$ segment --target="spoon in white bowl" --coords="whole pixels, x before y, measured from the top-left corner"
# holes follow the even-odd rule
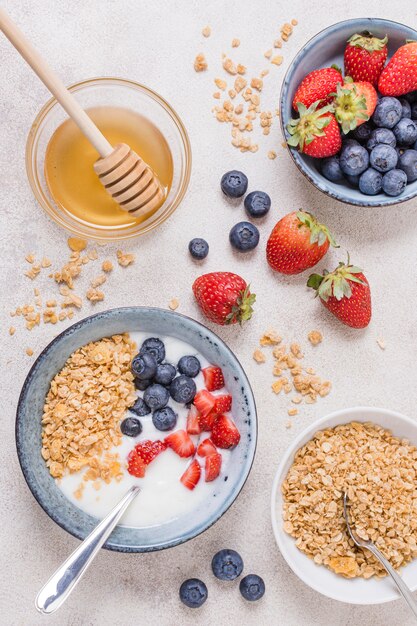
[[[132,502],[141,489],[137,486],[132,486],[122,499],[85,539],[81,544],[56,571],[42,588],[36,597],[35,604],[38,611],[44,614],[50,614],[59,609],[74,589],[113,530],[128,507]]]
[[[349,522],[348,505],[348,496],[345,492],[343,495],[343,512],[348,532],[357,547],[368,549],[380,562],[391,577],[417,619],[417,604],[409,588],[384,556],[370,540],[364,540],[354,531]]]

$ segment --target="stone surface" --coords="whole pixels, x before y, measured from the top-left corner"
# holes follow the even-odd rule
[[[274,109],[285,67],[302,44],[329,23],[363,14],[383,16],[417,27],[416,10],[406,1],[370,0],[365,8],[360,0],[352,0],[348,5],[322,0],[321,9],[302,0],[281,3],[213,0],[207,3],[186,0],[149,2],[123,1],[6,0],[3,4],[68,84],[91,76],[112,75],[133,78],[159,91],[184,118],[193,146],[193,171],[188,195],[176,214],[157,231],[122,247],[137,254],[136,264],[126,269],[117,267],[104,286],[105,300],[94,306],[87,302],[78,317],[115,306],[144,304],[165,307],[173,296],[180,300],[179,312],[201,319],[191,294],[191,282],[202,271],[235,270],[250,281],[257,295],[256,316],[246,328],[215,329],[237,353],[253,383],[259,410],[259,446],[253,470],[241,496],[228,513],[202,536],[178,548],[148,555],[124,555],[103,551],[68,602],[48,623],[59,626],[127,626],[145,622],[151,625],[274,624],[285,626],[362,624],[412,626],[412,616],[400,600],[385,606],[363,607],[334,602],[313,592],[293,575],[275,547],[270,521],[270,490],[275,469],[288,443],[309,423],[334,409],[361,404],[393,408],[411,416],[415,414],[415,323],[417,239],[414,202],[383,210],[365,210],[334,203],[313,189],[295,168],[283,147],[277,121],[257,154],[242,154],[230,146],[230,129],[211,118],[213,78],[220,75],[220,52],[229,52],[233,36],[241,38],[241,47],[231,53],[258,72],[268,66],[262,54],[271,46],[284,22],[296,17],[300,22],[283,51],[284,65],[270,68],[263,94],[264,107]],[[1,130],[0,163],[2,190],[0,202],[2,375],[2,417],[0,424],[2,470],[0,547],[3,565],[0,574],[0,622],[9,626],[44,624],[33,603],[37,590],[78,543],[50,520],[33,499],[20,472],[14,446],[14,415],[21,385],[34,358],[63,326],[44,325],[30,333],[8,315],[10,310],[31,299],[36,285],[46,295],[49,282],[46,271],[33,282],[24,277],[26,253],[47,254],[56,267],[67,254],[66,235],[45,216],[31,194],[25,172],[25,142],[32,120],[49,94],[4,38],[0,37],[1,78],[0,125]],[[264,244],[277,218],[297,206],[312,209],[327,223],[344,247],[329,254],[325,264],[332,266],[348,249],[354,262],[365,268],[372,287],[374,314],[371,326],[364,333],[346,329],[335,322],[305,288],[306,275],[288,279],[271,274],[264,260]],[[299,340],[306,352],[306,362],[334,383],[332,394],[315,405],[303,406],[291,429],[285,430],[289,398],[271,394],[270,364],[257,365],[251,357],[260,335],[270,325],[280,330],[286,341]],[[260,225],[261,245],[247,256],[232,252],[227,237],[231,225],[245,218],[243,203],[232,207],[221,195],[218,184],[224,171],[234,168],[247,172],[250,190],[263,189],[272,196],[272,210]],[[245,561],[245,573],[260,573],[266,582],[265,598],[251,606],[240,597],[237,584],[220,584],[209,571],[212,554],[223,546],[238,549]],[[192,575],[202,578],[209,586],[209,600],[199,612],[182,608],[177,596],[181,582]],[[210,242],[210,254],[202,264],[192,262],[187,252],[188,239],[201,235]],[[193,57],[202,50],[206,54],[210,71],[194,74]],[[324,333],[324,342],[314,349],[307,343],[307,333],[315,327]],[[115,259],[116,245],[99,248],[100,257]],[[89,265],[82,282],[83,289],[98,272]],[[200,32],[209,23],[213,35],[206,40]],[[383,352],[375,341],[382,336],[387,346]],[[279,156],[271,162],[266,155],[273,148]],[[13,338],[7,333],[10,324],[18,328]],[[34,357],[24,354],[27,347],[34,349]]]

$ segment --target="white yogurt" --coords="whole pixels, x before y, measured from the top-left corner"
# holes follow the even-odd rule
[[[82,481],[83,471],[64,476],[58,483],[59,487],[72,503],[92,516],[101,519],[114,507],[132,485],[139,484],[142,490],[122,518],[122,525],[143,528],[162,524],[191,512],[203,500],[210,497],[213,492],[213,484],[204,481],[204,459],[198,457],[202,470],[201,477],[193,491],[189,490],[179,481],[192,459],[183,459],[170,449],[159,454],[147,467],[145,478],[137,478],[130,475],[125,467],[125,461],[128,454],[139,441],[163,439],[170,432],[161,432],[154,427],[151,414],[140,418],[143,428],[142,433],[134,439],[123,435],[121,444],[110,451],[118,454],[124,467],[124,478],[119,482],[113,481],[109,484],[102,483],[101,489],[97,491],[90,480],[86,482],[81,500],[75,499],[74,492]],[[190,345],[176,338],[160,336],[166,347],[166,361],[176,365],[179,359],[185,355],[196,355],[200,361],[202,368],[209,365],[208,361]],[[169,404],[178,414],[177,424],[173,431],[186,428],[187,408],[170,399]],[[216,480],[223,480],[231,451],[221,450],[222,458],[222,467],[220,475]],[[129,333],[139,348],[143,341],[152,335],[139,332]],[[202,373],[195,378],[197,389],[205,387]],[[198,436],[191,436],[196,446],[200,440],[211,436],[205,432]],[[224,388],[212,395],[228,393]]]

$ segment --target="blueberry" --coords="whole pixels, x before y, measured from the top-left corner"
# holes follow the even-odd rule
[[[172,381],[175,377],[176,373],[176,367],[169,363],[162,363],[158,364],[155,376],[154,377],[154,382],[158,383],[162,385],[169,386]]]
[[[406,94],[405,94],[401,97],[405,99],[411,104],[417,102],[417,89],[416,91],[410,92]]]
[[[416,120],[417,120],[417,102],[415,102],[411,104],[411,119]]]
[[[157,364],[155,357],[149,353],[143,353],[145,354],[140,354],[134,357],[132,361],[131,368],[133,373],[135,377],[141,380],[147,380],[152,379],[156,372]]]
[[[367,150],[359,144],[355,145],[350,144],[342,148],[339,161],[342,172],[347,175],[358,175],[367,169],[369,162],[369,156]]]
[[[169,400],[169,392],[167,388],[159,384],[153,384],[147,388],[144,393],[143,398],[146,404],[153,410],[159,409],[165,407]]]
[[[399,160],[400,158],[408,148],[406,147],[396,146],[395,150],[396,150],[398,157]]]
[[[401,104],[402,108],[402,118],[410,118],[411,116],[411,106],[409,102],[404,98],[400,98],[399,100]]]
[[[244,221],[237,224],[232,228],[229,234],[229,240],[232,246],[237,250],[241,252],[249,251],[255,248],[259,242],[259,231],[253,224]]]
[[[350,146],[356,146],[361,144],[357,141],[357,140],[350,137],[349,137],[342,139],[342,151],[345,147]]]
[[[396,167],[398,160],[398,156],[396,151],[393,147],[383,144],[379,144],[370,152],[370,163],[373,168],[381,172],[386,172]]]
[[[261,191],[253,191],[246,196],[244,201],[244,205],[245,209],[249,216],[256,218],[262,217],[266,215],[269,211],[271,207],[271,200],[270,196],[266,193]]]
[[[414,182],[417,178],[417,150],[411,149],[406,151],[399,157],[398,168],[406,173],[408,183]]]
[[[326,158],[321,161],[321,171],[324,177],[332,182],[338,183],[344,181],[344,175],[340,168],[339,157],[338,155]]]
[[[192,257],[196,259],[201,260],[207,257],[209,251],[209,247],[208,242],[201,238],[193,238],[189,243],[189,251]]]
[[[183,404],[187,404],[193,401],[196,392],[196,385],[193,379],[185,375],[181,375],[173,379],[169,389],[172,398],[177,402]]]
[[[187,607],[192,608],[198,608],[203,605],[206,600],[207,600],[208,594],[207,586],[201,580],[194,578],[184,581],[182,584],[179,591],[179,595],[181,600]]]
[[[237,578],[243,570],[243,561],[240,555],[236,551],[229,549],[222,549],[213,556],[212,563],[212,570],[214,574],[218,579],[231,581]]]
[[[248,185],[248,180],[245,174],[237,170],[233,170],[226,173],[222,176],[221,183],[221,188],[223,192],[227,197],[234,198],[238,198],[242,196],[246,193]]]
[[[134,380],[135,388],[141,391],[143,391],[151,384],[151,380],[150,379],[146,379],[140,380],[142,379],[135,378]]]
[[[177,422],[178,416],[171,407],[167,406],[166,407],[155,410],[152,416],[152,421],[156,429],[162,431],[166,431],[171,430],[175,427]]]
[[[376,145],[381,144],[390,145],[388,146],[395,147],[396,145],[396,139],[394,134],[391,130],[384,128],[376,128],[371,134],[366,146],[368,150],[372,150]]]
[[[265,592],[265,585],[263,580],[260,576],[252,574],[247,575],[240,581],[239,588],[241,594],[246,600],[251,601],[256,601],[262,598]]]
[[[128,417],[121,422],[120,428],[122,433],[127,436],[131,437],[135,437],[139,435],[142,431],[142,426],[141,422],[137,419]]]
[[[350,185],[354,187],[358,187],[359,185],[359,181],[360,175],[346,175],[346,178]]]
[[[201,366],[200,362],[197,357],[191,355],[187,355],[182,357],[179,361],[177,366],[180,373],[192,378],[196,377],[200,373]]]
[[[393,128],[398,123],[402,116],[402,107],[401,103],[397,98],[391,97],[382,97],[378,103],[373,114],[372,120],[377,127]]]
[[[352,137],[356,140],[361,143],[366,143],[366,142],[369,138],[372,132],[372,126],[368,123],[363,123],[355,128],[352,133]]]
[[[151,354],[156,360],[157,364],[161,363],[165,358],[165,347],[162,341],[158,338],[147,338],[143,343],[140,349],[139,353],[140,355],[147,354]]]
[[[133,406],[130,407],[129,410],[137,415],[137,416],[142,417],[151,413],[151,409],[149,407],[145,402],[143,398],[138,397]]]
[[[390,196],[397,196],[401,194],[404,190],[406,186],[407,182],[407,176],[405,172],[401,170],[397,169],[393,169],[386,173],[383,178],[383,189],[386,194]]]
[[[361,175],[359,179],[359,188],[361,192],[367,195],[375,195],[381,192],[382,188],[382,174],[373,168],[369,168],[363,173]]]
[[[398,143],[404,146],[408,146],[415,143],[417,139],[417,123],[411,119],[403,118],[398,123],[394,128],[393,131],[394,134]]]

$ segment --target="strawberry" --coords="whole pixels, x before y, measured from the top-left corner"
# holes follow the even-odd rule
[[[145,440],[140,442],[136,445],[134,449],[136,453],[143,461],[147,465],[153,461],[162,451],[166,450],[167,447],[165,443],[159,440],[152,441],[148,440]]]
[[[127,467],[128,473],[136,477],[141,478],[145,476],[146,466],[143,460],[137,453],[134,448],[129,454],[127,460]]]
[[[302,80],[297,89],[293,99],[292,106],[295,111],[298,111],[298,103],[302,103],[307,108],[317,101],[321,101],[319,106],[324,106],[332,101],[332,94],[336,91],[338,83],[342,83],[343,80],[340,69],[335,66],[325,68],[312,71]]]
[[[185,458],[189,457],[193,455],[195,451],[195,447],[193,442],[187,432],[183,430],[179,430],[172,433],[168,436],[164,440],[167,446],[168,446],[181,457]]]
[[[214,453],[206,456],[205,465],[205,481],[210,482],[217,478],[220,472],[221,468],[222,458],[219,453]]]
[[[197,450],[197,454],[202,457],[204,457],[217,453],[217,450],[210,438],[206,438],[199,444]]]
[[[194,398],[193,402],[198,411],[203,418],[207,416],[213,409],[215,405],[215,397],[208,391],[203,389],[197,392]]]
[[[187,422],[186,429],[189,434],[196,435],[201,433],[200,418],[199,413],[197,409],[194,405],[191,405],[187,417]]]
[[[218,416],[219,415],[213,411],[215,410],[212,410],[208,415],[204,417],[200,416],[200,424],[202,431],[210,432],[212,429],[215,421]]]
[[[388,39],[386,35],[383,39],[376,38],[370,33],[366,31],[360,34],[355,34],[348,40],[344,55],[345,75],[350,77],[355,81],[365,81],[370,83],[376,88],[378,84],[378,80],[386,61],[388,52],[387,45]]]
[[[230,448],[236,446],[240,440],[240,434],[236,426],[232,420],[224,415],[218,417],[213,426],[211,438],[215,446],[222,448]]]
[[[338,267],[331,273],[325,272],[323,276],[316,274],[311,275],[307,283],[308,286],[314,288],[324,306],[343,323],[354,328],[363,328],[367,326],[371,319],[371,303],[370,288],[367,280],[360,268],[350,265],[348,260],[348,264],[339,263]]]
[[[409,41],[396,51],[379,77],[378,86],[380,93],[384,96],[399,96],[415,90],[417,90],[417,41]]]
[[[290,136],[287,141],[288,145],[292,147],[298,147],[299,151],[314,158],[323,158],[332,156],[338,153],[341,147],[341,136],[338,124],[330,106],[319,108],[320,101],[316,101],[307,109],[304,104],[299,103],[298,109],[300,117],[296,119],[291,119],[287,125],[287,129]]]
[[[223,373],[220,367],[214,366],[210,366],[202,369],[205,385],[208,391],[213,391],[218,390],[224,387],[225,383]]]
[[[377,92],[370,82],[354,82],[346,80],[343,86],[339,85],[335,94],[334,107],[335,116],[342,128],[343,133],[347,133],[368,120],[375,110],[378,98]]]
[[[245,321],[250,319],[253,311],[252,306],[256,298],[255,294],[250,293],[249,287],[241,277],[233,273],[227,272],[214,272],[203,275],[196,279],[193,285],[193,292],[198,303],[203,312],[209,320],[221,325],[238,323],[241,324]]]
[[[230,411],[232,406],[232,396],[228,394],[223,395],[215,396],[215,404],[213,409],[213,413],[217,415]]]
[[[201,469],[198,462],[195,458],[188,467],[183,474],[180,479],[181,483],[186,487],[191,490],[193,490],[197,484],[200,478],[201,474]]]
[[[272,269],[285,274],[296,274],[314,266],[322,259],[327,252],[330,245],[337,246],[326,226],[319,223],[310,213],[303,211],[295,211],[286,215],[276,224],[269,237],[266,250],[267,260]]]

